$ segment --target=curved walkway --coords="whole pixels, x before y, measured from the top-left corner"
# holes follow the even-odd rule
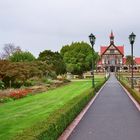
[[[113,74],[112,74],[110,78],[107,82],[105,86],[95,101],[91,106],[82,119],[70,136],[68,140],[139,140],[140,138],[140,113],[137,109],[133,103],[126,94],[124,90],[119,84],[117,80]]]

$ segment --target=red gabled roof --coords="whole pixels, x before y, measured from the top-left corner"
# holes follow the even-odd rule
[[[124,55],[124,46],[117,46],[117,47],[122,54]]]
[[[138,58],[137,56],[135,59],[136,64],[140,64],[140,57]]]
[[[140,65],[140,57],[137,57],[134,59],[136,64],[139,65]],[[123,58],[123,64],[126,64],[126,58]]]
[[[101,46],[100,49],[100,55],[101,55],[105,52],[108,47],[106,46]]]
[[[100,49],[100,55],[101,55],[105,52],[108,47],[106,46],[101,46]],[[116,46],[120,52],[124,55],[124,46]]]
[[[126,58],[123,58],[123,64],[126,64]]]

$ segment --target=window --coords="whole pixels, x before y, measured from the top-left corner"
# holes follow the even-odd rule
[[[114,50],[112,48],[110,51],[110,54],[114,54]]]
[[[111,59],[110,63],[111,65],[115,65],[115,59]]]

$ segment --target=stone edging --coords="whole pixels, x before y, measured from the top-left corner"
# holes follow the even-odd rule
[[[74,120],[65,130],[58,139],[59,140],[67,140],[70,135],[74,129],[78,124],[85,114],[90,107],[96,99],[100,92],[104,87],[106,85],[107,81],[104,83],[104,84],[96,94],[86,106]]]
[[[131,100],[134,104],[138,110],[139,112],[140,110],[140,105],[139,104],[133,97],[127,90],[120,82],[121,81],[118,81],[120,85],[124,90],[127,94],[127,95]]]

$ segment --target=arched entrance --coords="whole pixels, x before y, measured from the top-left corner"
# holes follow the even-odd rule
[[[110,66],[110,72],[115,72],[115,66]]]

